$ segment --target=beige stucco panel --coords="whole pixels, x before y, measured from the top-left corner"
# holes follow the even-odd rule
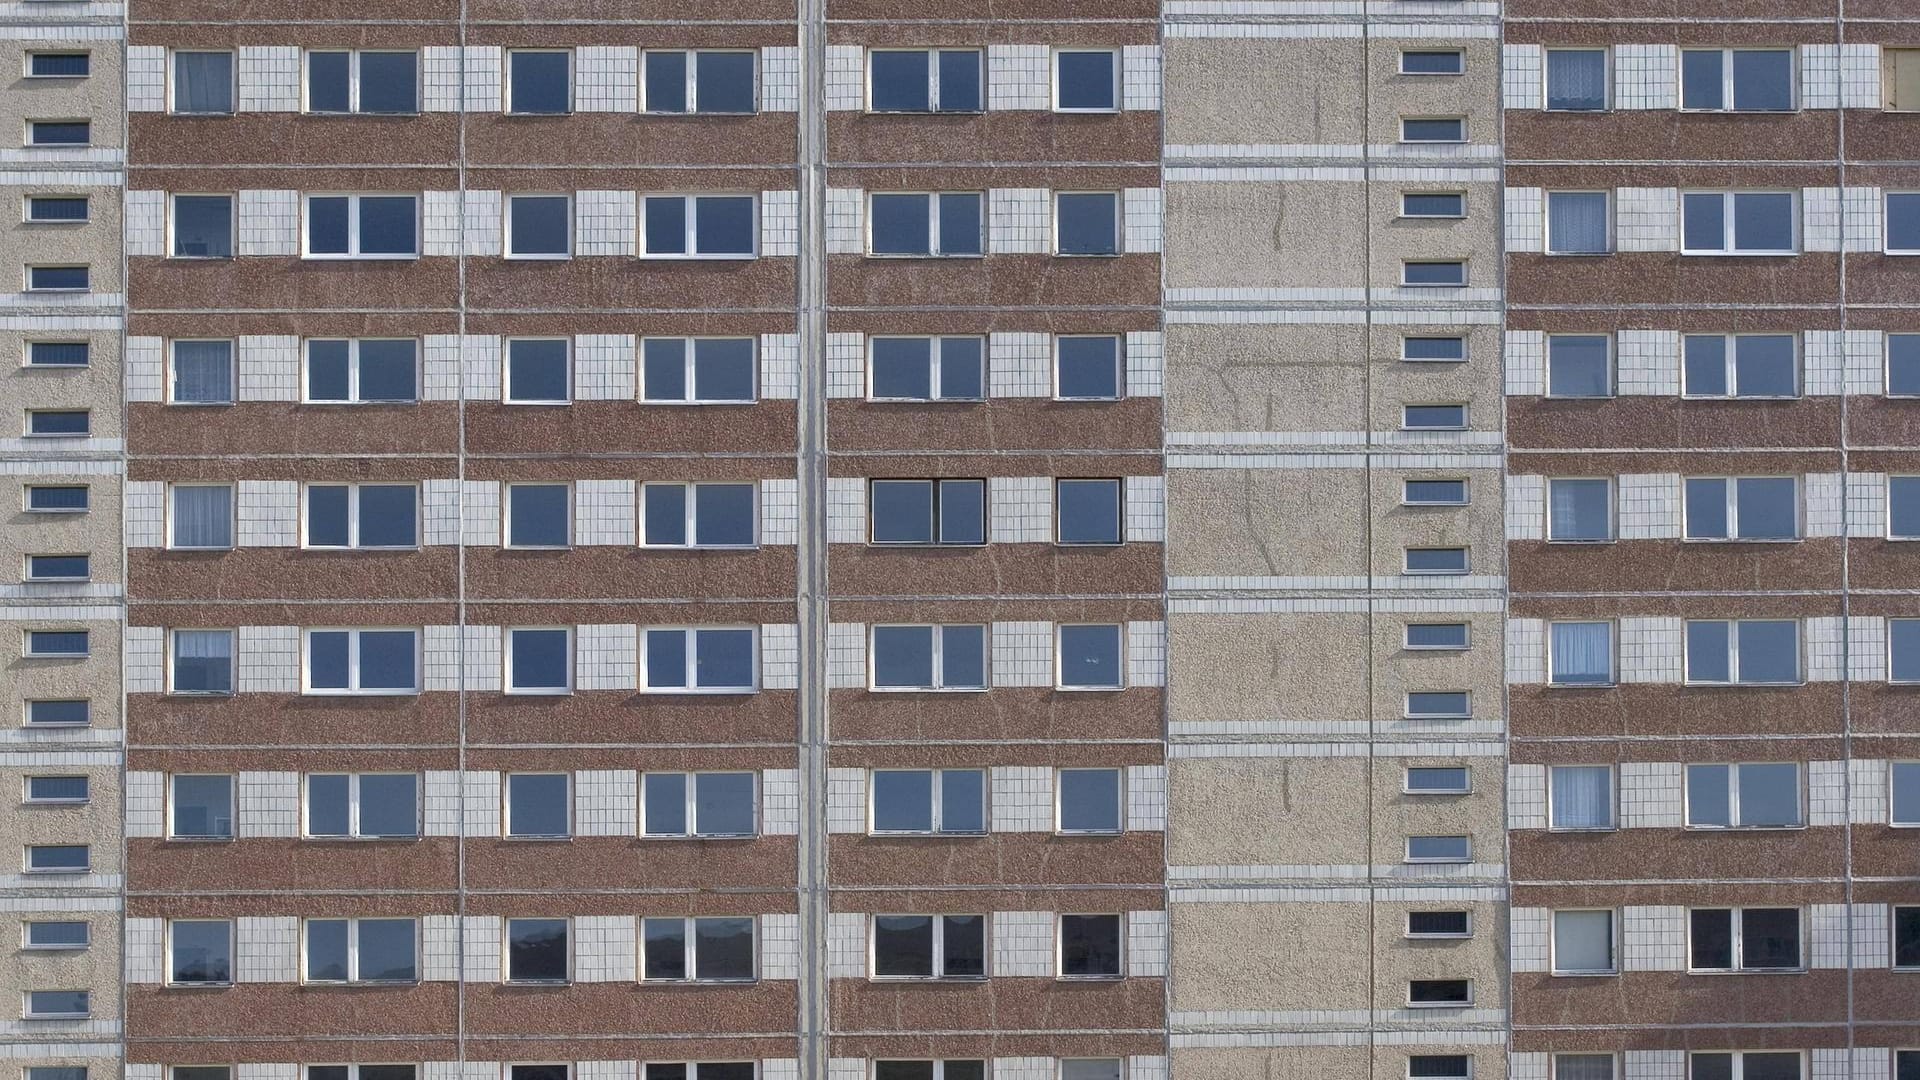
[[[1172,758],[1169,767],[1168,859],[1171,864],[1189,866],[1244,865],[1349,865],[1367,862],[1367,769],[1363,758],[1244,757]]]
[[[1364,129],[1364,77],[1361,42],[1353,38],[1172,38],[1164,42],[1163,85],[1165,140],[1168,144],[1357,144]]]
[[[1169,714],[1172,721],[1365,720],[1366,619],[1359,614],[1181,614],[1168,617],[1171,671],[1208,673],[1199,678],[1178,675],[1169,681]]]
[[[90,844],[90,871],[96,874],[119,873],[121,815],[118,769],[105,766],[48,765],[43,767],[0,769],[0,818],[0,836],[15,838],[22,844]],[[23,800],[27,775],[86,775],[89,780],[89,801],[84,804],[27,804]],[[58,885],[58,879],[50,878],[48,884]]]
[[[0,129],[21,133],[29,119],[88,119],[92,121],[91,139],[94,146],[113,147],[121,146],[123,99],[119,41],[50,39],[0,40],[0,71],[11,74],[0,97]],[[90,75],[82,79],[25,77],[28,52],[90,52]]]
[[[31,554],[90,554],[90,579],[96,583],[120,581],[122,577],[119,500],[121,488],[118,476],[36,476],[29,478],[10,478],[0,489],[0,553],[0,581],[17,582],[24,580],[26,557]],[[26,484],[56,484],[63,483],[88,484],[91,509],[85,513],[41,513],[24,511]]]
[[[1199,575],[1256,576],[1323,576],[1365,574],[1365,473],[1349,469],[1252,469],[1194,468],[1168,472],[1167,527],[1170,574],[1180,577]]]
[[[1165,331],[1165,404],[1168,428],[1173,431],[1351,431],[1365,428],[1366,329],[1358,324],[1277,325],[1243,324],[1171,324]]]
[[[1469,142],[1493,145],[1499,140],[1502,105],[1499,44],[1492,38],[1418,38],[1376,38],[1368,60],[1370,92],[1370,142],[1377,144],[1396,143],[1400,137],[1399,122],[1402,117],[1467,117]],[[1399,74],[1400,54],[1404,48],[1432,49],[1459,48],[1465,52],[1465,73],[1457,76],[1412,76]]]
[[[1170,912],[1170,939],[1173,947],[1170,1001],[1173,1012],[1231,1011],[1351,1010],[1368,1008],[1367,963],[1369,907],[1361,903],[1188,903],[1174,905]]]
[[[114,622],[50,622],[36,621],[0,624],[0,684],[9,687],[10,700],[5,703],[8,727],[24,723],[24,699],[91,699],[91,727],[109,730],[120,727],[120,702],[117,683],[121,669],[120,627]],[[23,657],[25,634],[28,630],[65,630],[83,628],[90,630],[89,657],[76,659]]]
[[[1364,186],[1358,183],[1317,181],[1261,182],[1176,182],[1165,185],[1165,283],[1171,289],[1215,287],[1244,288],[1362,288],[1365,284],[1365,248],[1360,232],[1366,217]]]
[[[95,1019],[116,1019],[119,1014],[119,995],[115,990],[120,978],[119,912],[67,911],[51,909],[7,915],[0,922],[0,934],[12,943],[24,942],[24,923],[31,921],[86,921],[89,925],[90,943],[86,949],[49,951],[20,949],[14,952],[15,964],[0,965],[0,996],[14,998],[27,989],[92,989],[90,1006]]]
[[[1374,627],[1374,707],[1376,717],[1397,717],[1402,713],[1405,694],[1412,690],[1469,690],[1477,710],[1485,709],[1487,719],[1497,718],[1503,675],[1503,624],[1497,613],[1435,613],[1416,616],[1395,613],[1377,617]],[[1469,647],[1464,651],[1436,650],[1409,650],[1404,647],[1406,624],[1413,622],[1466,622],[1469,628]],[[1485,766],[1476,770],[1476,784],[1482,780]]]

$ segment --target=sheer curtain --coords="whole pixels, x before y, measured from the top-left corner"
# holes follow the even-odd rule
[[[225,692],[231,690],[231,666],[232,644],[228,631],[183,631],[174,632],[174,685],[176,690],[195,690],[211,692]]]
[[[175,52],[172,58],[174,74],[174,111],[184,113],[232,113],[232,54],[223,52]]]
[[[231,546],[232,507],[230,487],[195,486],[174,488],[172,500],[173,543],[176,548],[223,548]]]
[[[1608,828],[1612,823],[1611,770],[1604,766],[1564,766],[1551,769],[1552,826],[1558,828]]]
[[[1612,1080],[1614,1058],[1607,1054],[1572,1054],[1556,1056],[1555,1061],[1555,1080]]]
[[[1606,63],[1604,53],[1597,50],[1555,50],[1550,56],[1548,76],[1548,108],[1555,110],[1601,110],[1606,106]]]
[[[185,403],[228,403],[233,400],[232,385],[231,341],[180,341],[173,344],[174,375],[173,401]]]
[[[1551,644],[1551,681],[1555,683],[1606,683],[1612,680],[1611,626],[1603,622],[1585,623],[1556,623],[1552,625]]]
[[[1597,253],[1607,251],[1607,195],[1596,192],[1549,193],[1548,200],[1548,251],[1555,253]]]

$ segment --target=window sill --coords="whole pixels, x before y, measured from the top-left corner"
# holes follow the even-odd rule
[[[1556,682],[1550,681],[1545,684],[1549,689],[1564,690],[1592,690],[1617,689],[1619,685],[1618,681],[1610,680],[1604,681],[1582,682]]]
[[[1708,834],[1709,833],[1788,833],[1806,831],[1809,827],[1806,823],[1790,825],[1761,825],[1749,826],[1741,825],[1729,826],[1695,825],[1682,824],[1683,832]]]
[[[1688,688],[1717,689],[1740,689],[1773,690],[1803,688],[1809,685],[1806,681],[1778,682],[1703,682],[1683,680],[1682,686]]]
[[[1608,970],[1604,971],[1551,971],[1550,975],[1556,978],[1606,978],[1617,977],[1620,973],[1616,970]]]
[[[1100,252],[1076,252],[1054,251],[1053,255],[1058,258],[1075,259],[1116,259],[1125,253],[1120,251]]]
[[[875,974],[868,977],[869,982],[881,984],[977,984],[989,982],[989,977],[984,975],[967,975],[961,976],[939,975],[883,975]]]
[[[1124,835],[1124,830],[1119,828],[1096,830],[1091,829],[1079,830],[1054,829],[1053,836],[1061,838],[1112,838]]]
[[[502,260],[508,262],[561,262],[572,261],[575,256],[571,253],[526,254],[509,253],[501,255]]]
[[[386,842],[414,842],[424,838],[420,833],[415,835],[375,836],[325,836],[303,835],[299,839],[313,843],[339,843],[356,844]]]
[[[398,698],[417,697],[423,692],[418,689],[392,690],[318,690],[308,688],[301,691],[301,696],[316,698]]]
[[[725,688],[704,688],[656,687],[640,686],[637,691],[642,694],[661,696],[743,696],[757,694],[759,687]]]
[[[187,990],[216,990],[232,988],[236,983],[230,981],[221,981],[219,982],[168,982],[163,985],[168,989]]]
[[[989,833],[985,830],[974,832],[903,831],[891,830],[884,831],[869,829],[865,835],[876,838],[944,839],[979,839],[987,837]]]
[[[211,698],[218,699],[231,698],[237,695],[232,691],[204,691],[182,690],[171,690],[166,693],[167,697],[186,698]]]
[[[1128,977],[1122,973],[1106,974],[1070,975],[1064,974],[1056,976],[1056,981],[1060,982],[1081,983],[1109,983],[1122,981]]]
[[[1128,688],[1123,685],[1097,686],[1079,686],[1055,685],[1053,691],[1063,693],[1110,693],[1123,691]]]
[[[422,399],[414,398],[412,399],[386,399],[352,400],[336,399],[320,400],[304,399],[297,403],[304,406],[370,406],[393,405],[411,406],[420,404]]]
[[[1801,251],[1791,250],[1740,251],[1706,250],[1683,250],[1678,253],[1684,257],[1715,257],[1738,258],[1790,257],[1800,255]]]
[[[1731,976],[1754,975],[1768,976],[1791,975],[1808,975],[1808,969],[1801,966],[1793,968],[1719,969],[1687,969],[1685,974],[1699,976]]]
[[[702,253],[690,254],[668,253],[659,254],[641,253],[635,257],[644,261],[752,261],[761,257],[756,253]]]
[[[869,686],[869,693],[890,694],[979,694],[986,693],[991,687],[948,687],[898,686]]]
[[[1618,542],[1618,537],[1612,537],[1585,539],[1548,537],[1546,542],[1553,545],[1576,547],[1585,547],[1613,545]]]
[[[201,845],[212,844],[226,844],[236,842],[236,836],[186,836],[170,835],[163,838],[165,842],[171,844]]]
[[[515,980],[509,979],[502,982],[502,986],[535,989],[557,989],[569,987],[573,984],[571,979],[526,980]]]
[[[1606,835],[1620,831],[1618,825],[1595,826],[1587,827],[1550,826],[1545,831],[1551,834],[1574,835]]]
[[[976,260],[985,258],[985,252],[954,253],[934,252],[876,252],[870,251],[865,254],[868,259],[883,260]]]
[[[643,840],[691,842],[700,841],[742,841],[760,839],[759,833],[722,834],[671,834],[641,833],[638,838]]]

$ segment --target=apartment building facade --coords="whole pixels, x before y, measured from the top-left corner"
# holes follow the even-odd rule
[[[968,2],[693,0],[650,11],[586,0],[435,0],[403,5],[26,0],[0,9],[16,72],[19,291],[4,327],[21,435],[0,450],[22,493],[4,538],[21,576],[4,596],[17,723],[4,746],[24,860],[4,899],[22,934],[1,1068],[31,1080],[761,1080],[1129,1080],[1340,1076],[1451,1080],[1918,1080],[1920,905],[1905,826],[1920,825],[1910,685],[1920,681],[1920,614],[1902,540],[1920,537],[1909,395],[1920,393],[1920,165],[1920,23],[1895,0],[1737,0],[1700,13],[1560,0]]]

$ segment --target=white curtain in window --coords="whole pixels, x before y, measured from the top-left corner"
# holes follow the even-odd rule
[[[1607,249],[1607,199],[1604,194],[1595,192],[1574,192],[1570,193],[1550,193],[1548,200],[1548,251],[1558,253],[1603,252]]]
[[[183,487],[174,489],[172,504],[172,520],[175,547],[226,547],[231,545],[231,528],[232,522],[231,489],[224,487]]]
[[[233,400],[232,383],[231,341],[183,341],[173,343],[174,377],[173,399],[178,402],[225,403]]]
[[[1603,109],[1606,102],[1606,64],[1604,54],[1597,50],[1556,51],[1549,56],[1548,71],[1548,107],[1554,109]]]
[[[1551,677],[1554,682],[1611,682],[1612,668],[1610,625],[1603,622],[1587,623],[1554,623],[1551,629]]]
[[[230,53],[202,52],[176,52],[172,58],[174,73],[174,110],[185,113],[222,113],[231,111],[232,74],[231,70],[232,58]]]
[[[1613,1057],[1606,1054],[1571,1054],[1557,1056],[1555,1060],[1555,1080],[1613,1080]],[[1604,915],[1605,913],[1579,913]]]
[[[1605,828],[1612,824],[1611,770],[1604,766],[1564,766],[1551,769],[1552,826],[1563,828]]]

